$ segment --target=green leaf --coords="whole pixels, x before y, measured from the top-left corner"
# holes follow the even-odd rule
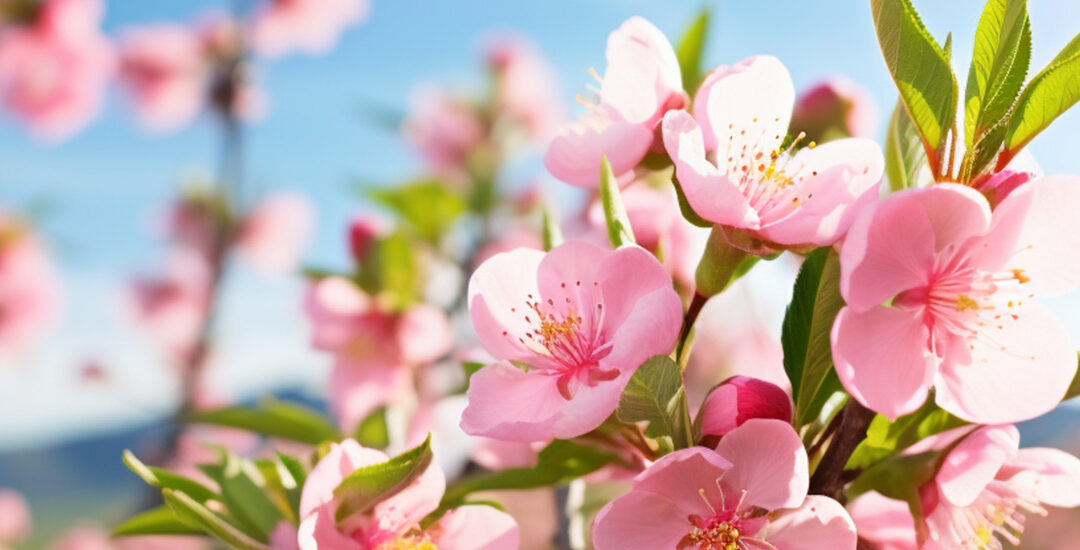
[[[221,489],[223,502],[231,514],[240,523],[250,529],[249,533],[265,541],[269,534],[284,517],[282,512],[267,494],[267,482],[254,463],[226,452],[221,476],[217,480]]]
[[[704,72],[702,66],[703,56],[708,34],[709,10],[706,6],[699,13],[683,33],[676,49],[676,55],[679,63],[682,79],[683,89],[692,94],[704,78]]]
[[[162,489],[162,495],[166,504],[181,521],[189,525],[217,538],[231,547],[240,550],[269,550],[268,546],[249,536],[230,524],[210,510],[184,493],[170,489]]]
[[[189,417],[188,422],[217,425],[242,429],[268,436],[277,437],[314,445],[328,440],[339,441],[342,437],[336,428],[324,417],[318,413],[301,406],[274,400],[265,400],[259,408],[232,407],[196,413]]]
[[[694,444],[692,431],[682,374],[677,364],[669,356],[659,355],[650,359],[638,368],[627,384],[620,398],[616,414],[620,420],[627,423],[648,422],[644,434],[656,440],[669,450],[686,449]]]
[[[563,235],[556,216],[549,206],[545,206],[542,211],[542,239],[544,250],[548,251],[555,247],[563,243]]]
[[[202,502],[217,498],[216,493],[199,482],[164,469],[145,465],[129,450],[124,450],[122,460],[125,465],[149,485],[155,488],[168,488],[183,491],[196,500]]]
[[[803,264],[796,279],[790,304],[787,309],[782,328],[782,344],[784,352],[784,368],[791,382],[796,407],[795,422],[796,427],[802,426],[815,418],[829,396],[842,389],[832,366],[830,334],[834,319],[844,303],[839,291],[839,255],[830,247],[822,247],[809,254]]]
[[[713,224],[699,216],[691,207],[677,178],[673,174],[672,181],[676,192],[680,210],[684,218],[693,225],[704,228],[711,228]]]
[[[195,528],[180,520],[172,510],[164,505],[138,514],[126,520],[112,531],[113,537],[145,535],[199,535],[204,534],[202,530]]]
[[[945,52],[926,29],[909,0],[870,0],[879,43],[887,65],[900,93],[901,100],[921,137],[930,165],[936,175],[941,173],[938,149],[946,143],[948,130],[955,125],[958,97],[958,85]]]
[[[390,297],[397,308],[403,309],[416,300],[419,289],[419,270],[417,260],[414,254],[414,245],[404,233],[397,231],[377,241],[369,255],[370,261],[361,267],[360,278],[361,287],[371,294],[383,294]]]
[[[302,493],[302,489],[306,480],[308,474],[307,470],[299,459],[287,454],[282,453],[278,450],[277,455],[279,464],[285,473],[279,472],[279,476],[282,480],[283,487],[285,486],[287,499],[294,516],[299,516],[299,505]],[[286,480],[286,474],[292,483],[291,488]]]
[[[436,180],[424,180],[392,188],[381,188],[369,190],[368,194],[373,200],[398,214],[402,220],[422,238],[432,243],[438,243],[454,221],[466,210],[466,204],[463,198],[449,189],[444,183]]]
[[[1050,64],[1032,79],[1023,90],[1010,117],[1005,140],[1006,155],[1003,160],[1009,159],[1055,119],[1080,100],[1080,35],[1076,36]]]
[[[636,244],[628,216],[622,201],[619,188],[608,159],[604,155],[601,165],[600,193],[609,239],[613,247],[617,247],[628,244]]]
[[[360,422],[356,430],[353,438],[364,447],[378,449],[385,449],[389,444],[389,438],[385,407],[379,407]]]
[[[969,149],[983,136],[989,128],[1007,115],[1019,93],[1027,73],[1031,52],[1031,33],[1026,4],[1028,0],[988,0],[976,30],[972,59],[965,91],[965,142]]]
[[[614,460],[614,455],[607,451],[599,448],[565,440],[555,440],[539,453],[536,466],[529,468],[512,468],[491,473],[469,476],[448,487],[440,507],[443,511],[461,504],[467,495],[479,491],[511,489],[526,489],[564,484],[595,471]]]
[[[856,448],[846,465],[846,469],[862,469],[867,468],[899,452],[920,440],[935,434],[965,425],[965,421],[955,417],[941,409],[935,403],[931,396],[922,407],[914,412],[900,417],[893,421],[882,415],[876,415],[867,431],[867,437]]]
[[[364,512],[376,504],[396,494],[406,488],[427,470],[433,458],[429,436],[423,443],[385,462],[366,466],[353,471],[334,489],[334,496],[341,501],[335,513],[336,522],[340,522],[356,513]]]
[[[887,131],[885,145],[885,167],[891,192],[917,186],[920,172],[927,162],[925,150],[922,145],[921,139],[901,101],[897,101]]]

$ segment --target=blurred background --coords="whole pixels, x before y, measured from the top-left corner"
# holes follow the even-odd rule
[[[30,503],[35,529],[23,548],[41,548],[73,526],[91,521],[111,525],[146,499],[143,483],[122,466],[119,453],[170,437],[169,419],[180,405],[182,381],[158,341],[148,335],[138,282],[159,272],[166,261],[167,221],[177,197],[226,169],[229,134],[211,107],[181,121],[147,121],[123,86],[114,82],[105,89],[102,107],[75,129],[41,132],[9,114],[0,123],[0,209],[23,218],[43,245],[58,277],[58,308],[53,320],[17,352],[0,356],[0,487],[16,488]],[[256,57],[244,71],[253,88],[236,123],[243,152],[243,197],[254,204],[269,196],[303,197],[302,218],[311,222],[299,265],[339,271],[350,266],[347,224],[357,213],[376,209],[361,190],[422,176],[422,155],[402,137],[401,127],[426,85],[477,98],[487,92],[490,40],[511,33],[531,39],[554,69],[564,110],[572,114],[583,110],[573,100],[592,80],[587,69],[603,67],[606,35],[632,14],[647,17],[674,41],[703,6],[698,0],[657,3],[640,0],[519,2],[372,0],[326,48]],[[311,329],[302,310],[306,281],[293,270],[263,270],[235,261],[221,284],[212,355],[206,369],[207,401],[245,403],[271,393],[322,406],[332,358],[311,348]],[[788,66],[798,90],[835,75],[844,75],[866,89],[878,113],[872,136],[881,139],[897,94],[877,48],[868,2],[861,0],[769,3],[713,1],[705,66],[734,62],[753,54],[774,54]],[[107,41],[118,41],[132,29],[162,23],[207,28],[211,13],[247,13],[260,8],[253,0],[106,1],[100,27]],[[915,1],[926,24],[939,38],[953,32],[954,66],[966,71],[974,30],[984,2],[960,0],[949,2]],[[1034,39],[1033,69],[1044,66],[1073,35],[1080,8],[1075,0],[1031,0],[1030,10]],[[514,190],[540,186],[569,218],[586,196],[544,175],[541,144],[532,144],[501,168],[500,184]],[[1080,112],[1073,110],[1059,119],[1029,147],[1045,173],[1080,173]],[[789,266],[770,266],[754,281],[753,304],[772,338],[777,338],[793,272]],[[1080,451],[1080,408],[1069,405],[1023,427],[1025,445],[1054,443]],[[1080,350],[1080,294],[1048,300],[1068,325]],[[168,32],[151,30],[149,41],[169,41]]]

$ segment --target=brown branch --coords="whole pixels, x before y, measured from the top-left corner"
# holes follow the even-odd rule
[[[854,450],[865,437],[868,428],[875,414],[852,398],[839,414],[841,416],[840,425],[810,482],[810,493],[823,495],[838,499],[845,483],[844,468]]]

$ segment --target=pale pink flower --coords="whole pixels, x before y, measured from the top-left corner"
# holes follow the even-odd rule
[[[369,513],[353,515],[339,524],[335,523],[334,517],[338,502],[332,492],[353,470],[387,461],[389,457],[380,451],[362,447],[356,441],[349,439],[333,446],[310,473],[303,487],[300,505],[299,547],[303,550],[327,549],[346,550],[375,550],[399,548],[422,548],[424,544],[443,550],[517,550],[519,542],[519,531],[512,517],[490,506],[468,505],[453,509],[428,528],[421,528],[418,522],[437,508],[445,488],[445,478],[437,465],[433,464],[411,484],[401,491],[375,505]]]
[[[60,279],[44,245],[29,227],[0,210],[0,356],[16,356],[22,352],[46,329],[56,321],[60,307]]]
[[[566,118],[566,110],[560,99],[557,74],[534,43],[523,37],[507,34],[495,37],[488,46],[487,57],[496,77],[495,99],[496,107],[512,117],[525,127],[531,137],[540,141],[546,141]]]
[[[409,393],[411,389],[411,372],[408,367],[427,365],[451,351],[453,335],[449,321],[441,310],[425,304],[414,305],[402,313],[389,312],[352,282],[340,277],[328,277],[313,283],[308,293],[305,309],[313,327],[313,344],[315,348],[333,354],[335,359],[330,382],[330,408],[345,429],[352,429],[371,411]]]
[[[699,412],[697,424],[702,438],[720,438],[752,418],[768,418],[791,422],[792,414],[792,406],[791,399],[783,389],[766,381],[744,376],[733,376],[712,389],[703,402]]]
[[[593,544],[597,550],[619,550],[629,548],[677,548],[687,550],[854,550],[856,546],[855,528],[845,509],[834,500],[816,495],[807,495],[809,480],[807,455],[800,439],[788,423],[769,419],[754,419],[731,431],[720,442],[715,451],[702,447],[679,450],[665,456],[636,477],[631,491],[607,504],[595,517],[593,529]]]
[[[606,53],[607,65],[595,102],[586,102],[590,113],[562,127],[550,144],[544,157],[544,164],[552,175],[564,182],[583,187],[595,188],[599,182],[601,159],[606,155],[616,176],[626,175],[643,159],[653,145],[660,120],[668,110],[683,108],[687,103],[687,95],[682,89],[680,68],[674,50],[662,32],[644,18],[632,17],[609,35]]]
[[[685,111],[672,111],[665,116],[663,124],[664,144],[677,169],[675,173],[691,207],[699,216],[734,233],[733,245],[747,239],[743,247],[754,253],[778,248],[823,246],[835,243],[849,226],[856,203],[875,200],[884,162],[879,146],[869,139],[849,138],[794,152],[780,148],[787,132],[795,91],[786,67],[773,56],[755,56],[730,66],[720,66],[707,76],[695,98],[692,116]]]
[[[655,257],[637,245],[611,250],[572,240],[545,253],[527,248],[495,255],[474,272],[469,284],[469,307],[473,325],[483,346],[500,361],[473,374],[468,392],[469,404],[462,416],[462,426],[466,433],[517,441],[536,441],[579,436],[597,427],[613,412],[625,384],[640,365],[654,355],[669,353],[674,345],[681,318],[681,304],[669,277]],[[523,362],[530,370],[518,369],[511,361]]]
[[[286,273],[296,269],[314,226],[315,211],[309,200],[299,193],[281,192],[264,197],[248,213],[240,228],[236,243],[239,251],[253,266],[266,273]]]
[[[32,527],[31,510],[25,498],[17,491],[5,488],[0,490],[0,548],[16,545],[29,535]]]
[[[207,539],[201,537],[189,536],[155,535],[112,538],[106,528],[93,524],[85,524],[71,528],[50,544],[50,550],[204,550],[208,548]]]
[[[832,349],[837,373],[848,392],[865,406],[892,418],[914,411],[925,401],[930,386],[936,387],[935,399],[942,408],[966,420],[982,423],[1002,423],[1029,419],[1053,409],[1063,397],[1077,367],[1075,350],[1062,323],[1033,296],[1064,292],[1080,282],[1080,257],[1060,253],[1080,246],[1080,229],[1070,205],[1080,203],[1080,180],[1067,176],[1052,176],[1032,181],[1012,192],[992,213],[986,199],[973,189],[952,183],[896,193],[862,214],[846,237],[841,254],[841,292],[847,304],[838,314],[832,330]],[[880,346],[887,345],[890,352],[882,355]]]
[[[543,246],[542,240],[535,230],[523,229],[515,229],[500,234],[490,241],[477,251],[474,263],[473,269],[497,254],[514,250],[520,248],[526,248],[538,250],[542,250]]]
[[[889,542],[886,548],[900,550],[918,548],[929,550],[1003,548],[1003,541],[1018,546],[1028,515],[1045,516],[1048,512],[1044,506],[1071,508],[1080,506],[1080,459],[1057,449],[1047,448],[1019,448],[1019,433],[1013,425],[955,429],[925,440],[904,453],[909,454],[923,450],[948,450],[935,477],[919,488],[922,523],[917,529],[904,504],[871,493],[855,501],[852,512],[860,529],[860,535],[874,542]],[[920,546],[916,536],[921,530],[925,539]]]
[[[104,8],[101,0],[45,0],[41,5],[34,21],[26,25],[10,25],[0,29],[0,102],[38,137],[48,140],[58,140],[68,137],[87,125],[100,109],[106,84],[114,69],[115,62],[113,49],[100,31]]]
[[[337,43],[340,37],[348,27],[361,23],[369,15],[370,7],[368,0],[267,0],[255,15],[253,36],[254,48],[261,56],[278,57],[295,52],[311,55],[322,55],[328,53]]]
[[[402,133],[404,137],[433,169],[443,172],[457,172],[465,170],[469,153],[484,140],[484,128],[477,115],[471,107],[434,86],[423,85],[414,89],[410,96],[408,113],[402,124]]]
[[[209,70],[200,39],[195,32],[184,26],[170,22],[127,29],[121,35],[119,41],[120,70],[119,77],[131,98],[139,121],[152,131],[168,131],[178,129],[192,120],[204,106],[208,85]]]
[[[198,339],[206,313],[209,285],[210,269],[201,253],[179,248],[167,258],[164,270],[160,275],[135,279],[132,288],[135,316],[140,325],[167,354],[178,360],[184,360],[192,351]]]
[[[877,109],[871,96],[861,85],[843,76],[836,76],[810,86],[802,92],[797,99],[791,121],[791,130],[806,132],[808,138],[822,142],[845,137],[873,138],[877,121]]]

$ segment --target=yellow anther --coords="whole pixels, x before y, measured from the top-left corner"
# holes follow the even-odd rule
[[[965,295],[962,295],[957,298],[955,307],[957,311],[963,312],[972,309],[977,309],[979,306],[978,302],[977,302],[969,296]]]

